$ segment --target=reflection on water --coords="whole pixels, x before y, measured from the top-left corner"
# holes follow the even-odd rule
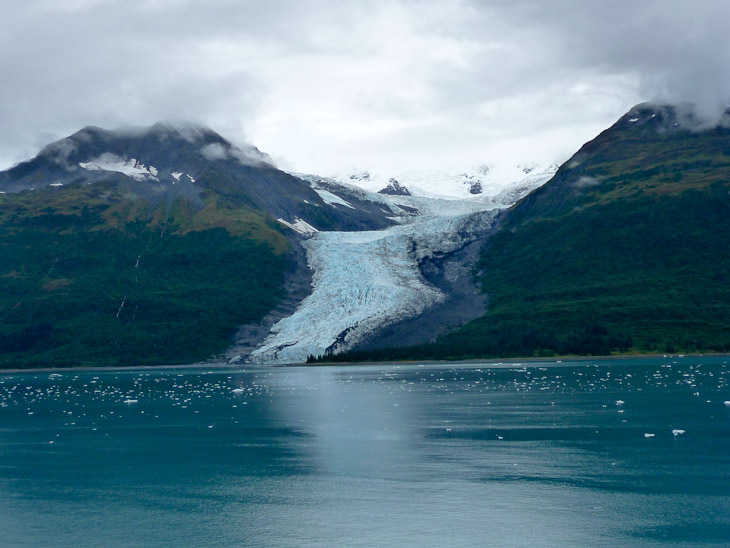
[[[582,546],[722,546],[730,539],[730,371],[727,358],[688,358],[448,366],[373,366],[242,369],[174,369],[13,374],[0,375],[0,546],[375,546]]]

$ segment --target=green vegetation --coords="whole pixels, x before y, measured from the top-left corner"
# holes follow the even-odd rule
[[[491,297],[487,315],[427,345],[352,353],[325,358],[332,361],[369,360],[446,359],[562,355],[598,355],[627,352],[730,352],[730,131],[721,128],[700,132],[678,130],[658,131],[653,127],[628,129],[613,127],[584,147],[546,185],[523,200],[504,216],[499,230],[485,242],[477,270],[483,289]]]
[[[225,349],[238,325],[262,318],[282,296],[282,283],[288,264],[288,242],[262,214],[250,208],[239,207],[209,192],[200,208],[185,200],[153,204],[121,192],[114,184],[76,185],[0,196],[0,368],[95,365],[179,364],[204,359]]]

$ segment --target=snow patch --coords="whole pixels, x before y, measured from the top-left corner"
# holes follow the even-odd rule
[[[311,234],[319,232],[318,229],[309,224],[305,221],[295,216],[295,222],[291,223],[281,218],[277,219],[279,222],[301,234]]]
[[[345,206],[351,209],[355,209],[352,205],[343,199],[336,195],[326,190],[318,188],[314,188],[315,192],[321,197],[324,202],[330,205],[336,204]]]
[[[84,169],[91,171],[104,171],[119,172],[124,174],[137,180],[152,179],[157,180],[158,169],[153,166],[147,166],[133,158],[129,159],[125,159],[110,153],[105,153],[90,162],[82,162],[78,165]]]

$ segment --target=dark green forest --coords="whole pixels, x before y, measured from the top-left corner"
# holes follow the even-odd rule
[[[183,364],[205,359],[226,349],[237,326],[263,317],[282,296],[281,286],[289,263],[286,240],[257,213],[212,202],[196,213],[184,202],[152,205],[120,195],[113,185],[100,185],[77,186],[0,196],[0,367],[53,367],[93,365]]]

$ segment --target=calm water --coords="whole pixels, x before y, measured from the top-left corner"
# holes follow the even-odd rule
[[[590,361],[520,365],[396,366],[243,369],[183,369],[15,374],[0,375],[0,547],[155,546],[323,546],[422,546],[569,547],[730,546],[730,402],[730,366],[727,358],[686,358],[602,362]]]

